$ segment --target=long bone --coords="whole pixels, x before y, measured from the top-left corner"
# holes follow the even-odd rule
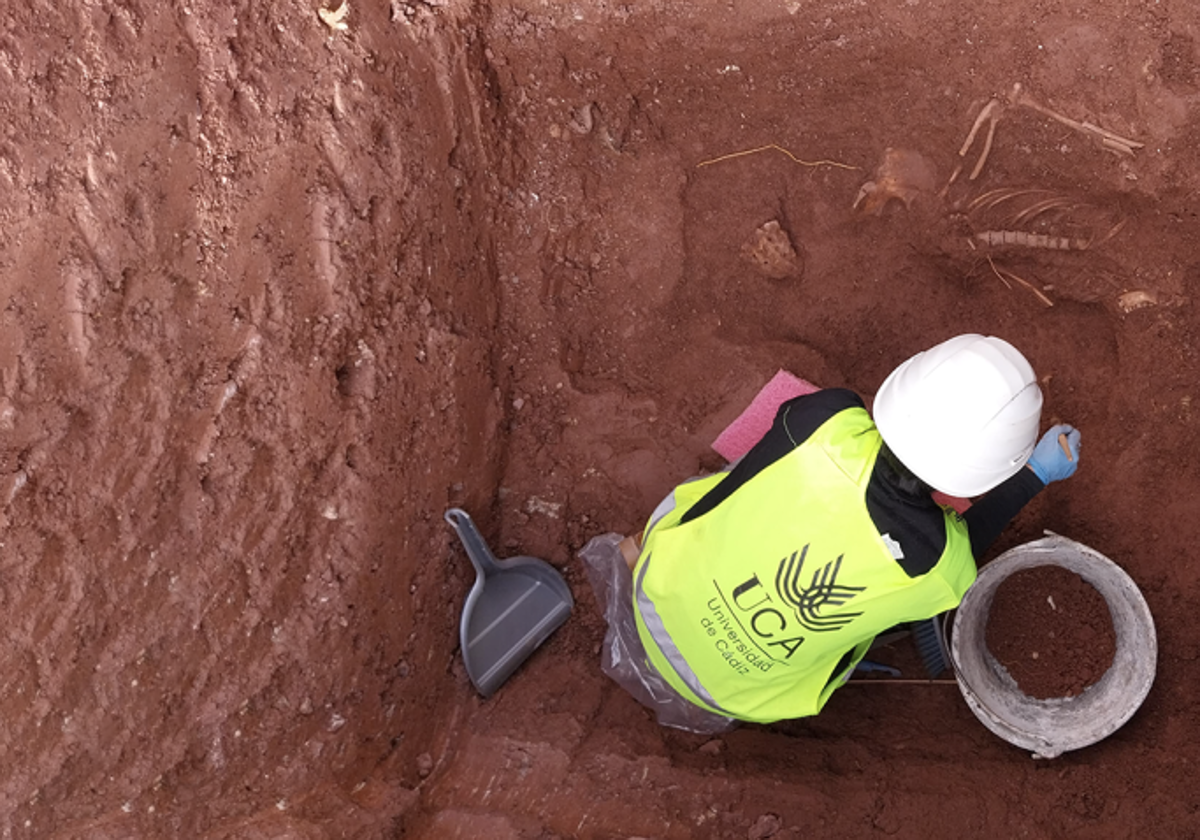
[[[1124,156],[1133,156],[1136,149],[1143,148],[1143,144],[1102,128],[1090,122],[1079,122],[1044,106],[1025,92],[1019,81],[1013,87],[1005,99],[993,98],[983,108],[975,120],[964,143],[957,154],[963,159],[974,143],[981,128],[986,123],[988,128],[981,153],[968,177],[973,182],[981,173],[992,148],[996,127],[1006,107],[1025,107],[1060,123],[1100,143],[1102,148]],[[954,183],[964,168],[961,162],[950,176],[947,187]]]

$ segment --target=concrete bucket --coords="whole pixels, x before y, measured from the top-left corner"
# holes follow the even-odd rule
[[[950,651],[959,687],[971,710],[987,728],[1010,743],[1033,751],[1034,758],[1049,758],[1096,743],[1114,732],[1131,718],[1148,694],[1156,673],[1157,645],[1153,619],[1143,596],[1131,578],[1107,557],[1081,544],[1049,532],[1045,538],[1012,548],[981,569],[977,580],[967,593],[955,615]],[[1076,573],[1100,593],[1109,609],[1117,642],[1112,664],[1100,679],[1076,696],[1042,700],[1027,696],[986,647],[987,618],[997,589],[1006,578],[1021,570],[1044,565],[1056,565]]]

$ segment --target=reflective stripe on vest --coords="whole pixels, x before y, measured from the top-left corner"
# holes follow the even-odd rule
[[[861,658],[876,634],[900,622],[927,618],[957,605],[976,574],[964,523],[950,511],[946,512],[947,547],[935,567],[925,575],[909,579],[884,544],[866,509],[865,494],[881,441],[866,411],[858,407],[837,413],[800,446],[753,477],[709,513],[680,525],[682,514],[726,476],[719,474],[676,487],[673,510],[657,510],[635,572],[635,617],[651,663],[673,687],[690,700],[719,714],[763,722],[815,714],[841,682],[838,677]]]
[[[644,596],[641,582],[649,566],[651,558],[647,556],[641,566],[635,589],[638,612],[649,633],[655,638],[658,647],[670,664],[673,671],[687,686],[692,695],[700,699],[704,705],[727,716],[732,716],[723,710],[701,683],[671,639],[652,602]]]

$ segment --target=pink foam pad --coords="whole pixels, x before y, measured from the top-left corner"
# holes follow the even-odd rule
[[[821,390],[816,386],[781,369],[758,393],[747,408],[718,435],[711,447],[729,462],[737,460],[759,441],[770,428],[780,405],[790,399]]]
[[[727,461],[732,462],[741,457],[760,440],[771,427],[780,405],[788,400],[820,390],[817,386],[781,369],[759,392],[745,410],[721,432],[712,444],[712,448]],[[937,503],[951,507],[961,514],[971,506],[970,500],[935,492],[934,498]]]

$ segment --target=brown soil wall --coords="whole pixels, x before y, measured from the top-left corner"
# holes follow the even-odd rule
[[[501,385],[492,350],[498,315],[492,238],[499,137],[474,27],[448,20],[393,21],[387,8],[354,7],[354,37],[337,37],[306,4],[33,3],[6,7],[0,37],[0,183],[3,421],[3,647],[0,824],[5,837],[365,836],[385,831],[415,801],[422,755],[441,761],[458,689],[446,674],[465,572],[447,576],[440,566],[447,542],[440,516],[452,486],[474,508],[492,497],[500,465]]]

